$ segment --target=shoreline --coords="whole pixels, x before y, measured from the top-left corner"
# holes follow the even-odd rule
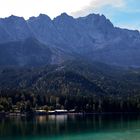
[[[73,112],[61,113],[46,113],[48,112],[44,113],[38,113],[40,114],[36,113],[14,113],[4,112],[0,112],[0,118],[7,117],[22,117],[37,116],[44,116],[57,115],[55,116],[60,115],[127,115],[127,114],[131,115],[135,114],[140,115],[140,112],[109,112],[95,113],[89,113],[81,112],[77,112],[71,113]]]

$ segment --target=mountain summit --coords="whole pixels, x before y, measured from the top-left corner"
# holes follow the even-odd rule
[[[14,52],[21,58],[24,54],[18,52],[22,43],[20,43],[28,39],[34,38],[40,42],[38,48],[42,49],[42,47],[39,47],[40,45],[46,46],[51,51],[55,52],[52,58],[57,58],[62,61],[68,60],[73,57],[73,58],[81,57],[87,59],[91,61],[97,61],[110,64],[122,66],[140,66],[140,35],[139,31],[135,31],[114,27],[112,23],[103,15],[95,14],[91,14],[85,17],[75,18],[66,14],[67,13],[62,13],[61,15],[53,19],[53,20],[49,17],[47,15],[41,14],[37,17],[31,17],[28,21],[21,17],[11,16],[7,18],[0,19],[0,49],[2,49],[3,54],[10,58],[12,53],[11,52],[11,43],[14,50],[15,48]],[[52,63],[50,60],[57,60],[49,57],[47,52],[45,57],[43,51],[39,51],[41,52],[36,56],[36,61],[38,58],[38,64],[40,59],[41,60],[40,64],[48,64],[48,62]],[[34,47],[33,47],[35,43],[31,43],[28,47],[33,49],[32,51],[35,52]],[[19,59],[14,56],[11,56],[18,61],[19,63]],[[1,61],[4,59],[2,54],[0,57]],[[22,64],[18,63],[18,65],[24,65],[23,61]],[[49,60],[50,61],[46,61],[46,57]],[[30,63],[30,60],[25,60]],[[31,59],[28,56],[27,59]],[[22,47],[27,47],[23,45]],[[6,66],[6,61],[4,61]],[[43,57],[41,53],[43,53]],[[16,44],[19,43],[19,45]]]

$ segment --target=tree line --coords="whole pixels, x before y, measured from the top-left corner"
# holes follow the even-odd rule
[[[6,93],[0,95],[0,112],[13,112],[15,108],[21,112],[27,112],[34,111],[37,109],[42,109],[47,111],[49,110],[62,109],[71,110],[75,110],[75,112],[95,113],[110,112],[139,112],[140,110],[140,95],[136,95],[132,96],[128,95],[129,96],[122,97],[118,95],[106,95],[102,96],[92,95],[74,95],[58,94],[54,95],[50,94],[44,94],[42,95],[31,92],[24,92],[14,91],[14,92],[6,94]]]

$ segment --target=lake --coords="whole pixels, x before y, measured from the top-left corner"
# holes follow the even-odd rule
[[[118,115],[120,114],[108,115],[110,114],[106,115],[62,115],[38,116],[29,118],[21,117],[15,117],[1,118],[0,121],[0,140],[140,140],[140,115],[132,114]]]

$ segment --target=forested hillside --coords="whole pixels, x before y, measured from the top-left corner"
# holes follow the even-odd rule
[[[126,111],[139,111],[140,103],[140,71],[139,69],[115,67],[100,63],[94,62],[95,63],[90,63],[84,60],[71,61],[67,62],[60,65],[55,65],[47,66],[36,68],[11,68],[13,67],[5,68],[1,68],[0,75],[0,84],[1,98],[0,100],[1,108],[5,108],[10,109],[10,104],[18,105],[20,107],[30,106],[31,108],[37,106],[47,106],[47,109],[59,109],[64,108],[69,110],[72,109],[76,109],[77,111],[98,112],[108,112],[113,111],[117,112]]]

